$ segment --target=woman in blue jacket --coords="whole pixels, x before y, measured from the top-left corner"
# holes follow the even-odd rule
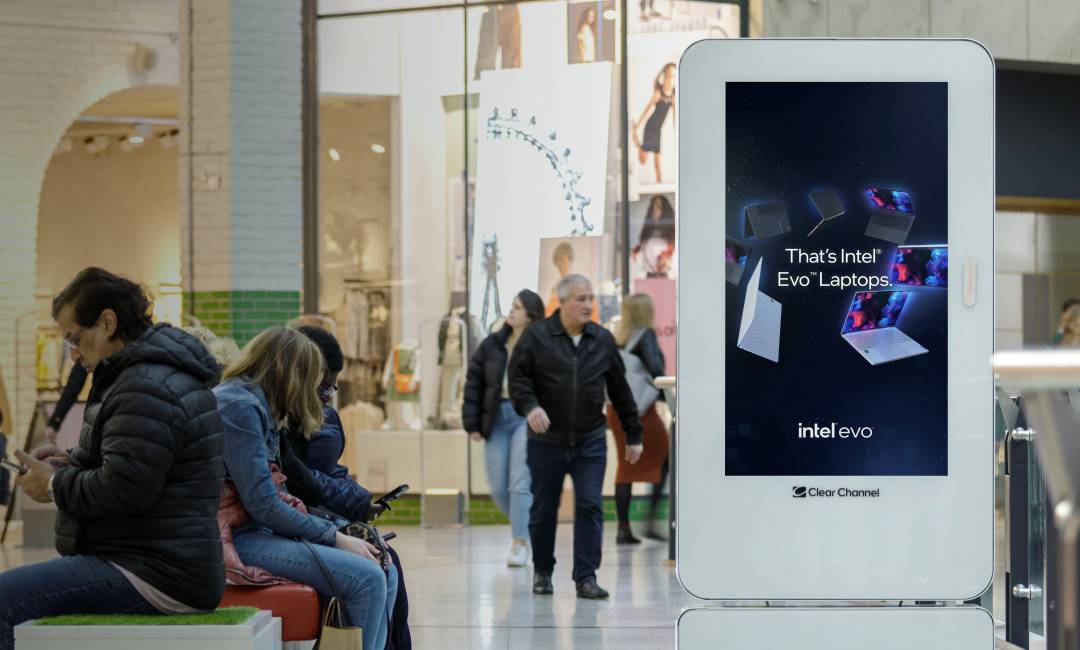
[[[324,374],[322,356],[317,346],[301,333],[278,326],[262,332],[245,347],[239,358],[224,373],[222,382],[214,390],[225,433],[225,466],[252,521],[233,529],[234,544],[243,564],[261,567],[276,575],[311,586],[323,597],[334,595],[310,549],[297,539],[307,540],[334,577],[353,625],[363,628],[363,647],[378,649],[385,647],[388,623],[397,589],[397,572],[391,567],[385,574],[378,561],[378,550],[367,542],[340,533],[333,522],[295,510],[282,499],[283,486],[275,485],[269,464],[279,461],[280,430],[283,426],[309,437],[323,424],[323,411],[317,390]]]

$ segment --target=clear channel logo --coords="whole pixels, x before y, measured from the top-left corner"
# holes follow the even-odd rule
[[[825,488],[802,486],[792,486],[792,497],[801,499],[810,498],[880,498],[880,488],[870,489],[854,489],[845,487],[835,488]]]

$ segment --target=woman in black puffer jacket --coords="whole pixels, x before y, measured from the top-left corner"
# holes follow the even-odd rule
[[[464,426],[474,441],[486,440],[485,453],[487,474],[493,500],[510,519],[513,540],[507,566],[525,566],[528,560],[529,512],[532,500],[530,475],[526,462],[527,437],[524,419],[515,412],[509,400],[506,376],[509,358],[518,339],[530,323],[544,318],[544,304],[538,294],[524,289],[514,299],[512,309],[503,326],[484,339],[469,363],[462,410]]]
[[[53,301],[53,314],[74,359],[94,375],[79,444],[69,453],[51,445],[35,450],[32,457],[18,452],[19,460],[30,469],[15,482],[34,500],[57,503],[56,547],[62,557],[48,562],[16,568],[0,574],[0,650],[13,648],[12,627],[24,621],[57,614],[178,613],[212,610],[219,604],[224,588],[224,564],[216,515],[224,478],[223,435],[212,387],[220,371],[204,346],[187,333],[166,324],[150,325],[150,301],[138,285],[101,269],[89,268],[80,273]]]

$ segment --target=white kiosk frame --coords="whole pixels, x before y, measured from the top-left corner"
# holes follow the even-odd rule
[[[993,573],[993,380],[989,361],[993,348],[994,70],[991,55],[977,43],[964,40],[743,40],[701,40],[686,51],[679,68],[679,166],[678,381],[679,391],[677,572],[684,587],[698,598],[728,600],[961,600],[976,597],[990,585]],[[725,240],[726,186],[725,82],[946,82],[948,86],[948,242],[953,280],[948,288],[948,474],[944,476],[725,476],[725,268],[716,246]],[[825,488],[880,489],[879,499],[793,499],[793,485]],[[783,395],[777,395],[776,408],[784,408]]]

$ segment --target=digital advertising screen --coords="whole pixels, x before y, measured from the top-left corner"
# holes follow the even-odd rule
[[[948,432],[948,84],[944,82],[730,82],[726,84],[726,325],[725,476],[948,476]]]

